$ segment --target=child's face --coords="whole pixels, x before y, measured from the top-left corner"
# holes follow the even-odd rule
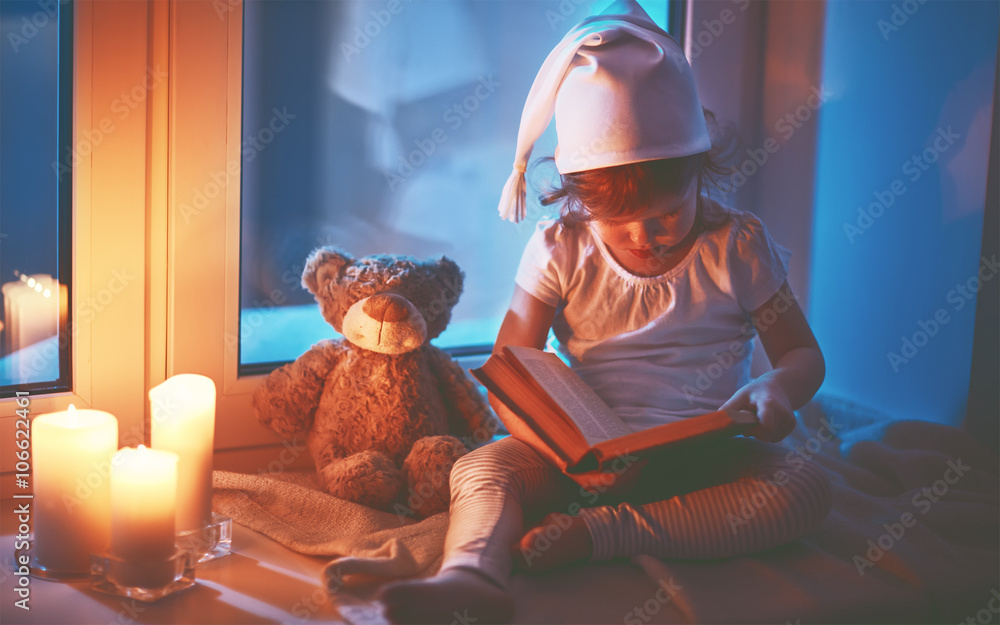
[[[695,222],[697,209],[697,185],[693,180],[683,195],[661,192],[654,195],[651,202],[644,210],[629,218],[609,220],[597,220],[592,223],[595,231],[619,261],[627,267],[666,258],[675,247],[679,246],[692,231]]]

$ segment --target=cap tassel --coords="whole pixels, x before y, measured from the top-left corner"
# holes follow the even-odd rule
[[[603,26],[591,26],[580,32],[571,31],[547,58],[531,86],[523,109],[517,136],[514,168],[501,194],[498,212],[502,218],[517,224],[526,217],[525,191],[526,187],[525,176],[526,166],[534,145],[550,123],[554,111],[556,92],[577,50],[584,45],[596,45],[602,41],[602,34],[592,31]]]
[[[516,224],[522,221],[526,216],[526,194],[525,165],[516,164],[503,189],[499,204],[499,213],[501,218]]]

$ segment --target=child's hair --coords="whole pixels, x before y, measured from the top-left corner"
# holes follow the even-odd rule
[[[627,218],[641,212],[657,191],[680,195],[687,190],[693,176],[697,181],[697,214],[696,227],[703,229],[715,229],[728,221],[728,212],[708,214],[703,197],[713,189],[724,192],[719,179],[733,172],[730,163],[737,139],[731,128],[720,129],[713,113],[707,109],[703,110],[712,140],[712,150],[684,157],[653,160],[559,175],[561,184],[542,193],[540,203],[545,206],[560,202],[563,221],[572,224],[590,221]],[[553,162],[552,156],[538,160],[544,162]]]

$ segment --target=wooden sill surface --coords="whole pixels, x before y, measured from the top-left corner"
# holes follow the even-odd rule
[[[16,529],[15,500],[5,499],[0,506],[2,529],[0,540],[0,622],[9,625],[24,623],[62,625],[93,623],[120,625],[135,623],[193,625],[288,623],[384,623],[377,603],[365,602],[366,597],[331,598],[321,586],[321,572],[328,559],[301,555],[249,529],[234,523],[232,555],[197,566],[195,586],[153,603],[145,603],[92,591],[87,581],[64,583],[29,576],[29,611],[14,605],[20,598],[14,591],[20,577],[13,574],[13,557]]]

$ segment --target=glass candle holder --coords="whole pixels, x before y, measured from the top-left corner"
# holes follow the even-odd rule
[[[232,519],[212,511],[210,522],[200,529],[196,530],[182,531],[177,533],[177,544],[192,553],[195,564],[198,564],[229,555],[231,551],[232,533]]]
[[[122,559],[110,553],[95,554],[91,556],[91,587],[100,592],[134,599],[145,602],[153,602],[191,586],[195,583],[194,559],[191,553],[178,547],[170,557],[162,559]]]

